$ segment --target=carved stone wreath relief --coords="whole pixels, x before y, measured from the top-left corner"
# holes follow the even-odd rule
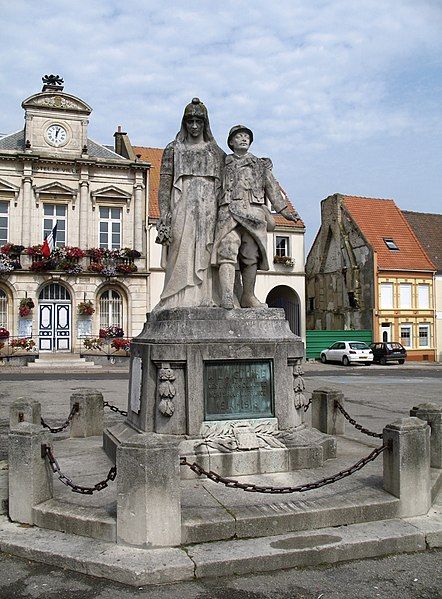
[[[176,390],[173,382],[175,381],[176,377],[173,370],[169,365],[169,364],[164,363],[158,372],[158,392],[159,402],[158,409],[163,416],[170,417],[172,416],[175,410],[174,399],[176,394]]]

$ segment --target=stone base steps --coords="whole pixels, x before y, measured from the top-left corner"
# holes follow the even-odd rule
[[[28,363],[28,368],[34,370],[81,370],[86,369],[91,370],[98,369],[102,369],[102,365],[96,365],[92,362],[80,357],[79,355],[68,353],[50,353],[46,354],[40,354],[38,359],[33,362]]]
[[[0,551],[20,557],[134,586],[166,584],[212,576],[230,576],[336,563],[349,560],[378,557],[406,552],[413,552],[442,547],[442,526],[440,515],[433,510],[429,515],[405,520],[396,519],[323,529],[296,534],[287,534],[256,539],[235,540],[193,545],[182,548],[158,548],[140,549],[99,540],[31,527],[24,527],[8,521],[6,517],[0,517]]]
[[[51,499],[33,508],[33,514],[34,524],[42,528],[64,532],[70,534],[89,537],[93,539],[98,539],[104,541],[116,542],[116,519],[115,510],[113,516],[109,511],[104,508],[78,505],[54,499]]]

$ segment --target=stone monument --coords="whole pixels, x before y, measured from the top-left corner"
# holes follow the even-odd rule
[[[161,169],[159,196],[160,213],[157,242],[163,244],[163,265],[166,271],[164,287],[159,304],[154,309],[142,332],[132,343],[127,422],[104,431],[104,447],[109,455],[114,456],[116,446],[135,434],[152,433],[177,440],[180,454],[224,475],[274,472],[319,466],[324,460],[335,455],[336,443],[333,438],[307,427],[303,422],[305,399],[301,367],[304,351],[302,340],[292,333],[282,309],[271,309],[259,302],[254,293],[257,269],[268,269],[265,238],[273,217],[266,207],[267,198],[276,211],[291,220],[298,220],[298,214],[290,212],[272,172],[270,160],[257,157],[247,152],[254,136],[250,129],[239,124],[230,130],[227,143],[234,153],[226,157],[213,138],[206,107],[197,97],[185,108],[179,133],[165,149]],[[182,476],[194,476],[187,468]]]

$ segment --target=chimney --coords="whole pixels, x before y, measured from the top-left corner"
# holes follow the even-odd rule
[[[122,131],[121,125],[118,125],[117,130],[114,134],[115,141],[114,145],[115,149],[115,153],[119,154],[121,156],[130,160],[135,161],[135,154],[128,136],[127,133]]]

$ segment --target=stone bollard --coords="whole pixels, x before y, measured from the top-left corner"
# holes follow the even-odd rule
[[[117,543],[145,548],[155,546],[179,546],[181,541],[181,499],[178,442],[174,437],[152,433],[135,435],[129,440],[122,442],[117,449]]]
[[[324,388],[314,390],[312,394],[312,426],[324,433],[332,435],[343,435],[345,432],[345,420],[340,411],[335,408],[335,401],[338,401],[344,408],[344,396],[341,391]]]
[[[11,429],[21,422],[26,422],[41,426],[41,406],[39,402],[29,397],[21,397],[13,402],[10,407],[10,425]]]
[[[79,406],[79,410],[74,416],[71,422],[70,429],[70,437],[86,437],[103,435],[103,422],[104,416],[103,397],[102,393],[94,389],[80,389],[70,396],[70,409],[77,402]]]
[[[442,469],[442,407],[433,403],[424,403],[414,407],[410,411],[410,416],[416,417],[428,423],[431,431],[430,442],[430,464],[432,468]]]
[[[9,513],[11,520],[28,524],[33,524],[33,507],[53,497],[53,474],[48,461],[42,453],[42,444],[50,444],[49,435],[38,425],[27,422],[19,422],[12,427],[9,436]]]
[[[383,433],[384,443],[388,443],[392,446],[383,453],[383,486],[385,490],[400,499],[400,516],[407,517],[422,515],[427,513],[431,506],[430,452],[430,427],[423,421],[414,417],[400,419],[385,427]]]

